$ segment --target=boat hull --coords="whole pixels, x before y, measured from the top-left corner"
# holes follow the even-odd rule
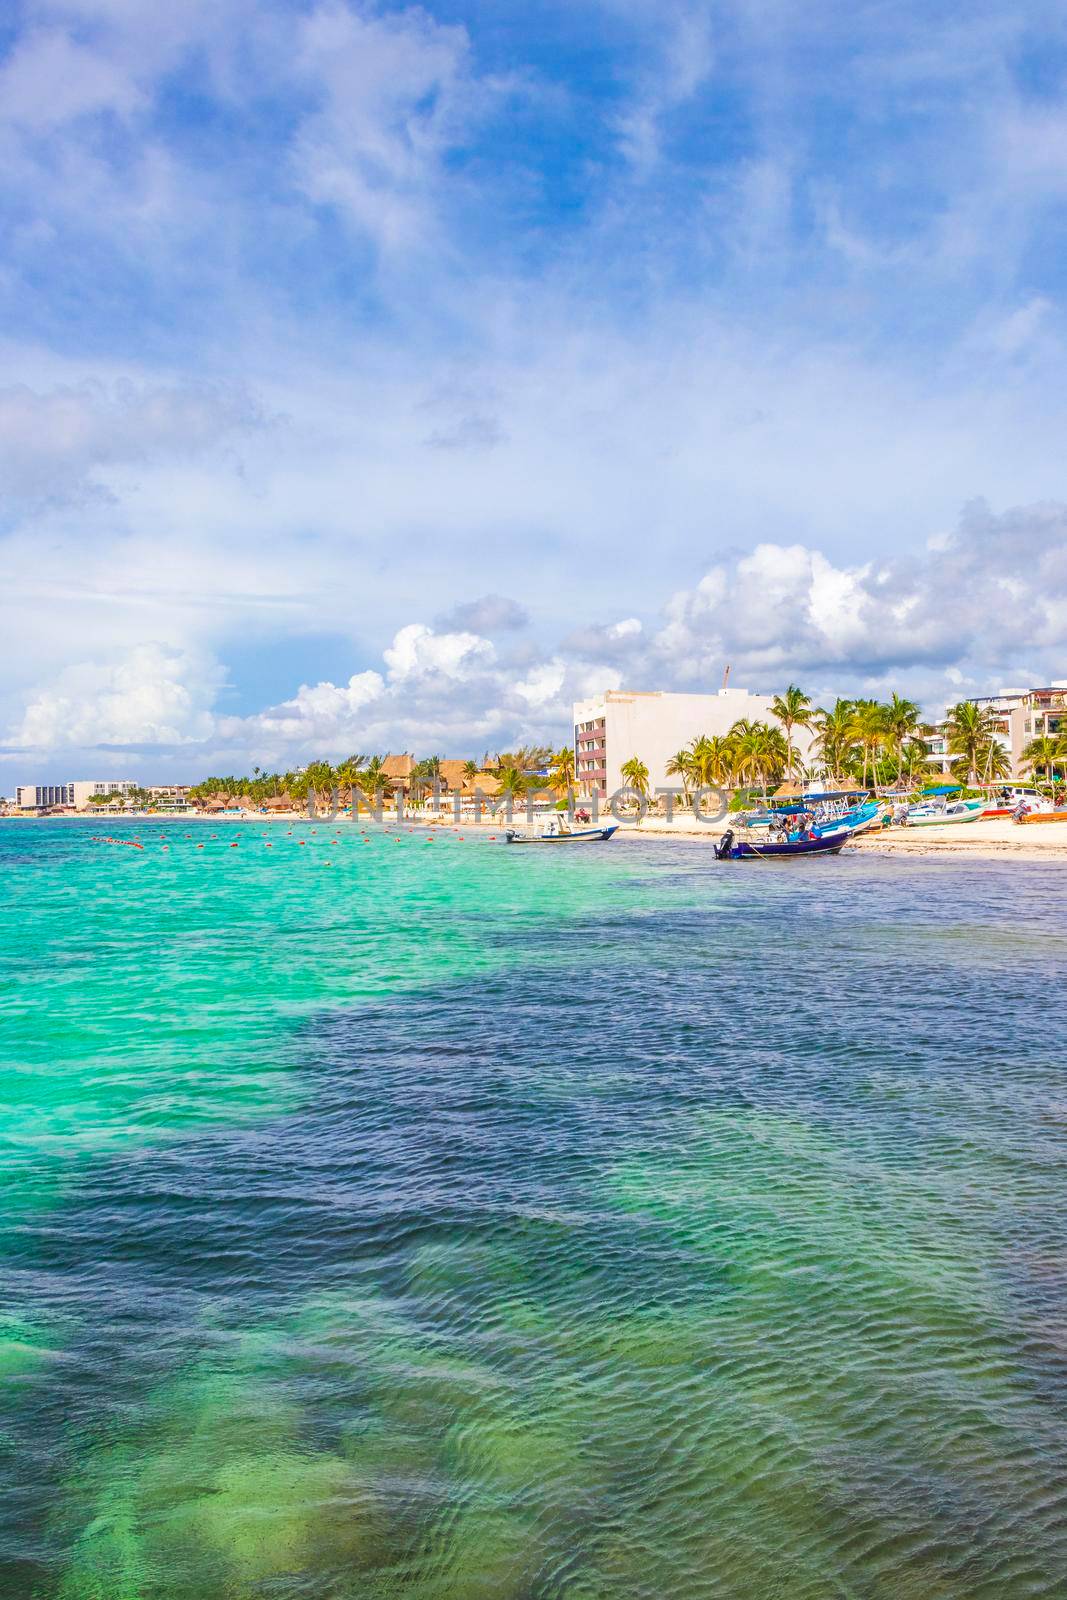
[[[809,839],[775,843],[757,844],[746,841],[731,840],[723,852],[715,851],[719,860],[748,860],[789,859],[804,856],[837,855],[849,841],[851,830],[843,829],[833,834],[826,834]]]
[[[532,836],[520,834],[514,830],[506,830],[505,840],[508,845],[541,845],[556,846],[568,844],[608,842],[617,830],[618,823],[602,828],[575,830],[570,832],[547,836]]]
[[[983,810],[980,806],[969,811],[952,814],[936,813],[926,816],[909,816],[906,823],[908,827],[941,826],[959,825],[977,822],[983,817]]]

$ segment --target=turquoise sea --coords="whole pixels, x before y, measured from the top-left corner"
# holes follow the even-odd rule
[[[313,826],[181,824],[108,824],[143,850],[93,842],[101,823],[0,823],[0,1067],[0,1595],[5,1600],[817,1600],[1007,1600],[1067,1594],[1067,1089],[1063,1027],[1067,932],[1062,868],[857,856],[819,862],[717,866],[704,845],[625,844],[587,851],[514,851],[482,838]]]

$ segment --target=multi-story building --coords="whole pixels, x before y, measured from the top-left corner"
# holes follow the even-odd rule
[[[770,709],[773,697],[731,687],[709,694],[610,690],[599,696],[575,703],[573,711],[577,786],[580,794],[607,796],[625,785],[620,767],[635,755],[648,767],[650,788],[679,787],[679,778],[667,775],[667,764],[678,751],[702,735],[723,736],[738,720],[761,721],[777,726]],[[808,729],[793,728],[792,741],[803,761],[809,757],[812,737]]]
[[[1010,763],[1010,779],[1019,781],[1032,776],[1022,754],[1032,740],[1045,736],[1054,737],[1067,732],[1067,680],[1055,680],[1048,688],[1005,688],[990,696],[972,697],[971,701],[991,714],[994,737],[1004,750]],[[943,775],[949,774],[954,759],[948,750],[947,717],[934,724],[933,734],[925,736],[932,770]]]
[[[157,808],[168,811],[179,811],[190,809],[187,795],[188,785],[171,784],[149,786],[147,792],[150,800]]]
[[[40,810],[74,805],[74,784],[31,784],[16,786],[16,805],[22,810]]]
[[[71,803],[79,810],[86,810],[90,808],[90,802],[101,798],[123,800],[137,786],[130,780],[79,780],[68,786],[72,792]]]

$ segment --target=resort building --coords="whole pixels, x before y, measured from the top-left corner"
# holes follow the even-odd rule
[[[993,714],[993,734],[1010,760],[1010,779],[1019,781],[1033,777],[1022,753],[1032,740],[1045,736],[1054,737],[1067,730],[1067,680],[1055,680],[1050,686],[1042,688],[1005,688],[990,696],[972,697],[970,702]],[[954,758],[948,750],[947,717],[934,724],[933,733],[925,736],[932,770],[940,775],[949,775]]]
[[[74,795],[75,785],[69,783],[56,785],[42,784],[18,785],[16,791],[16,806],[22,810],[42,810],[60,807],[68,807],[75,804]]]
[[[760,721],[778,726],[771,712],[773,696],[735,688],[726,688],[711,694],[610,690],[599,696],[573,704],[577,788],[580,794],[606,797],[625,785],[620,767],[636,755],[648,768],[650,789],[681,786],[679,778],[667,775],[667,765],[675,754],[701,735],[722,736],[739,720]],[[794,727],[791,738],[802,760],[808,761],[812,736],[808,729]]]
[[[68,786],[72,797],[69,803],[79,810],[89,810],[91,802],[103,799],[123,801],[136,786],[131,780],[79,780]]]

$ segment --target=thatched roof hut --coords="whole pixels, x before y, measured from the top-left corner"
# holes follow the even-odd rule
[[[383,773],[394,791],[399,790],[405,791],[409,788],[415,763],[414,754],[408,753],[386,754],[382,766]]]

